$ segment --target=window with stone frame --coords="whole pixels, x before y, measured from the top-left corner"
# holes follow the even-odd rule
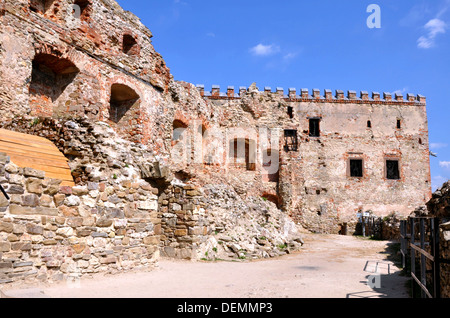
[[[363,159],[359,158],[353,158],[349,159],[349,176],[351,177],[358,178],[362,178],[364,175],[364,163]]]
[[[400,167],[399,160],[397,159],[386,159],[385,167],[386,175],[386,179],[391,180],[398,180],[401,178],[400,173]]]

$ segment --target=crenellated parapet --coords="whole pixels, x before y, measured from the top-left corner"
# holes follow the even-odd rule
[[[264,94],[276,94],[283,97],[287,101],[296,102],[326,102],[349,103],[368,103],[391,104],[420,105],[426,104],[426,97],[420,94],[416,95],[409,93],[405,96],[399,92],[394,94],[387,92],[381,94],[378,92],[373,92],[370,94],[366,91],[362,91],[358,94],[355,90],[349,90],[345,94],[343,90],[337,90],[333,93],[331,89],[325,89],[322,94],[319,89],[311,89],[303,88],[299,90],[295,88],[289,88],[286,92],[283,88],[278,87],[274,90],[270,87],[265,87],[262,91],[257,88],[258,91]],[[210,91],[205,91],[205,86],[202,84],[198,84],[197,87],[202,97],[213,100],[226,99],[241,99],[250,89],[244,86],[240,86],[238,90],[233,86],[228,86],[226,92],[222,92],[219,85],[213,85]]]

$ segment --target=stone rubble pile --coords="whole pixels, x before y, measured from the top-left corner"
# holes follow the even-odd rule
[[[211,234],[209,238],[198,247],[198,257],[205,260],[228,259],[249,259],[275,257],[299,250],[303,244],[299,227],[272,203],[261,198],[251,197],[244,201],[230,186],[221,185],[208,185],[203,188],[207,199],[208,220],[210,224]]]

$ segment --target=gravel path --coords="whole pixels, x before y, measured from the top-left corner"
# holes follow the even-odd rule
[[[391,261],[387,260],[389,243],[385,241],[377,241],[348,236],[308,234],[304,236],[305,246],[300,252],[275,259],[246,262],[199,262],[160,260],[158,269],[151,271],[110,275],[97,275],[93,278],[84,279],[77,284],[62,284],[47,286],[27,286],[27,288],[3,290],[4,294],[9,297],[28,298],[46,297],[57,298],[219,298],[327,298],[381,297],[398,298],[408,297],[407,288],[408,277],[400,275],[400,271]],[[378,280],[373,277],[372,283],[381,283],[381,288],[371,288],[368,284],[368,277],[373,274],[378,261]]]

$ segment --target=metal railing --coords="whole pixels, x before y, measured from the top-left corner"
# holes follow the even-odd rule
[[[361,229],[361,233],[363,237],[371,237],[381,239],[382,233],[382,219],[379,217],[375,216],[371,214],[363,213],[358,213],[359,225]]]
[[[2,186],[0,184],[0,190],[8,201],[10,200],[10,198]]]

